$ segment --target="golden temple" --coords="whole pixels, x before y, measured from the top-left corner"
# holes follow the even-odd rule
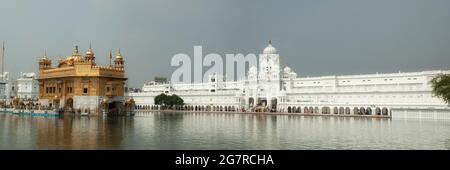
[[[52,67],[52,60],[45,55],[39,59],[39,98],[41,105],[45,105],[66,111],[81,112],[91,114],[99,114],[102,103],[114,103],[117,105],[123,104],[124,98],[124,85],[127,78],[125,77],[124,62],[122,55],[119,50],[114,59],[114,64],[111,63],[112,55],[110,51],[110,66],[100,66],[95,63],[95,54],[90,46],[83,57],[79,52],[77,45],[71,55],[63,59],[59,59],[56,67]],[[111,109],[116,107],[109,106]]]

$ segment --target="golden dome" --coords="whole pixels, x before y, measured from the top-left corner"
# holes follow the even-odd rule
[[[116,56],[116,59],[123,59],[122,55],[121,55],[120,51],[119,51]]]
[[[88,50],[86,51],[86,55],[94,55],[91,45],[90,43]]]
[[[42,61],[48,61],[49,59],[47,56],[46,50],[44,54],[40,59]]]
[[[92,50],[92,49],[89,48],[86,52],[86,55],[93,55],[94,54]]]

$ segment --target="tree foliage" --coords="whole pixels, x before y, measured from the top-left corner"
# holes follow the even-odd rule
[[[450,104],[450,74],[440,74],[431,80],[433,90],[432,88],[433,95],[434,94],[443,99],[446,103]]]
[[[163,93],[154,98],[154,103],[158,105],[164,105],[170,107],[168,108],[172,108],[175,105],[184,105],[184,100],[180,97],[174,94],[172,95],[167,95]]]

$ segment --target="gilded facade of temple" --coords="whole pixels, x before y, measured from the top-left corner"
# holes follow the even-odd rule
[[[72,54],[64,59],[59,59],[56,67],[52,67],[52,61],[45,55],[39,59],[39,74],[38,78],[39,84],[39,97],[41,105],[45,105],[71,112],[80,112],[92,114],[96,114],[100,113],[102,106],[105,102],[110,109],[114,108],[111,104],[119,105],[124,103],[124,85],[126,80],[124,66],[124,61],[119,49],[119,51],[114,59],[114,63],[107,66],[100,66],[95,63],[95,54],[90,47],[83,56],[79,53],[77,45]],[[112,60],[111,52],[110,54],[110,60]]]

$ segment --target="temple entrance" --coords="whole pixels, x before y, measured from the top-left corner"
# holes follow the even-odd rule
[[[272,98],[271,101],[271,112],[276,112],[277,108],[277,98]]]
[[[261,106],[266,107],[267,105],[267,99],[265,98],[258,98],[258,105]]]
[[[67,103],[65,105],[67,109],[73,109],[73,99],[72,98],[68,98],[65,103]]]
[[[119,107],[123,104],[120,102],[114,101],[107,104],[109,105],[107,107],[108,111],[108,115],[119,115],[121,112],[121,107]]]
[[[249,98],[248,102],[249,100],[249,108],[253,108],[254,106],[254,102],[255,102],[253,97]]]

